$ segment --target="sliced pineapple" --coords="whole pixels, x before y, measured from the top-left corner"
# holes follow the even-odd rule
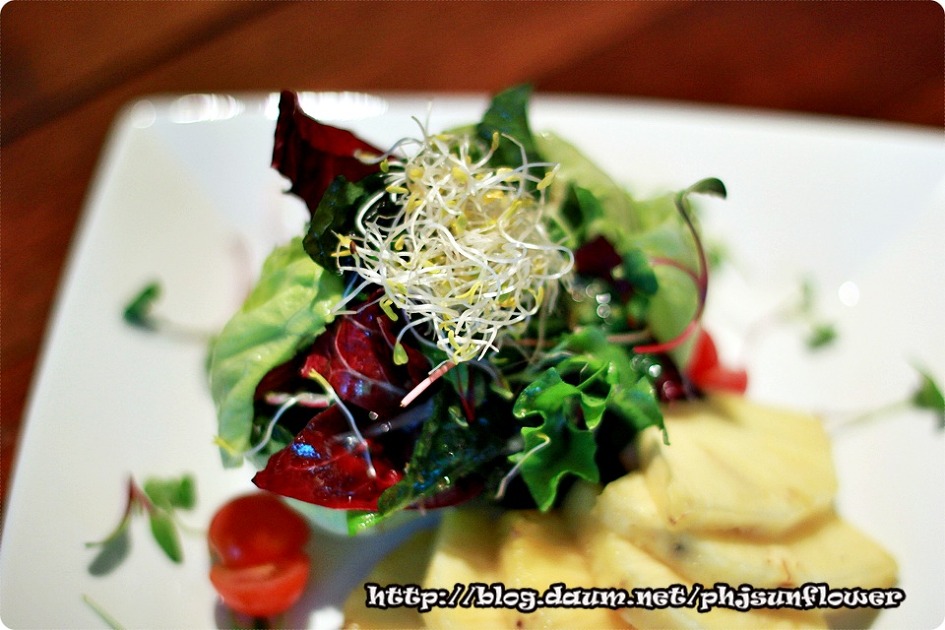
[[[619,612],[624,621],[637,628],[721,629],[762,628],[768,629],[789,628],[826,628],[827,624],[822,614],[816,611],[772,610],[759,609],[743,612],[727,608],[714,607],[701,612],[697,605],[689,606],[683,605],[648,609],[642,606],[622,608]],[[634,589],[668,588],[679,584],[685,593],[691,592],[694,584],[616,533],[604,527],[595,527],[592,520],[582,536],[587,550],[596,582],[624,589],[632,593]]]
[[[423,584],[427,588],[453,589],[456,583],[468,587],[473,584],[490,585],[498,583],[503,591],[531,589],[536,597],[542,595],[549,586],[558,582],[570,586],[590,587],[594,583],[585,556],[560,515],[525,511],[509,512],[499,517],[495,512],[472,508],[462,508],[445,513]],[[514,607],[480,607],[459,605],[434,609],[422,615],[422,622],[429,628],[569,628],[607,628],[618,629],[629,627],[611,610],[603,607],[587,609],[558,607],[538,607],[519,611]]]
[[[811,582],[826,582],[831,588],[890,588],[896,584],[898,567],[894,557],[874,540],[847,521],[833,513],[792,532],[785,541],[795,559],[796,574],[793,582],[800,584]]]
[[[593,510],[599,524],[624,538],[691,581],[709,585],[719,582],[734,584],[748,583],[761,587],[786,586],[797,572],[796,563],[789,550],[779,541],[770,541],[764,545],[742,534],[716,533],[709,535],[672,528],[666,516],[660,513],[652,497],[642,474],[635,472],[613,482],[603,490]]]
[[[599,496],[593,512],[599,524],[625,538],[691,581],[706,584],[723,582],[734,585],[745,583],[761,588],[796,587],[809,582],[822,582],[834,587],[888,588],[894,584],[897,568],[895,561],[883,548],[832,511],[814,518],[782,536],[770,538],[727,532],[693,532],[670,529],[667,518],[658,511],[641,474],[635,472],[608,485]]]
[[[439,588],[452,592],[456,584],[466,586],[476,583],[489,585],[500,580],[498,555],[500,541],[497,532],[498,513],[494,510],[471,508],[460,508],[447,511],[441,522],[432,557],[422,584],[426,589]],[[457,605],[453,607],[436,607],[423,615],[424,624],[428,627],[443,630],[471,628],[502,628],[506,626],[505,611],[500,608]]]
[[[553,584],[560,583],[567,587],[590,587],[595,584],[586,556],[578,545],[564,518],[558,513],[544,514],[532,511],[518,511],[505,514],[500,524],[502,542],[499,552],[500,575],[503,583],[510,588],[531,588],[541,594]],[[507,609],[505,628],[559,628],[572,630],[609,628],[613,629],[630,627],[614,611],[607,607],[581,608],[555,607],[541,607],[530,613]]]
[[[824,583],[832,587],[888,588],[896,583],[897,562],[875,541],[838,516],[832,506],[836,486],[826,434],[814,418],[766,408],[734,397],[720,397],[667,412],[666,423],[673,444],[665,446],[657,433],[640,439],[642,471],[629,474],[599,491],[583,527],[592,550],[606,543],[594,540],[595,532],[606,531],[611,549],[602,556],[604,563],[618,551],[637,564],[622,570],[637,578],[642,570],[657,570],[646,562],[653,561],[688,583],[742,585],[770,589],[799,587],[807,583]],[[874,611],[868,609],[824,610],[821,619],[833,627],[867,624]],[[810,617],[793,615],[788,622],[812,623]]]
[[[764,407],[735,396],[718,396],[704,402],[688,403],[667,409],[665,415],[670,444],[665,444],[661,433],[654,428],[643,431],[639,441],[639,456],[650,493],[673,528],[690,531],[723,531],[772,536],[784,533],[803,521],[830,510],[837,487],[828,438],[817,418],[809,415]]]

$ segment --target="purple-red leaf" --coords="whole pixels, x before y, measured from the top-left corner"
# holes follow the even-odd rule
[[[623,262],[623,258],[606,238],[598,235],[596,238],[584,244],[574,252],[575,262],[575,270],[580,274],[603,279],[609,282],[613,281],[613,270]]]
[[[323,124],[305,114],[301,108],[297,93],[283,90],[280,97],[279,114],[276,126],[272,162],[272,167],[289,179],[292,185],[289,191],[304,200],[312,216],[330,183],[340,174],[350,181],[357,181],[379,170],[378,164],[366,164],[356,156],[360,151],[372,155],[379,155],[383,152],[346,130]]]
[[[347,418],[336,403],[312,418],[288,446],[270,457],[264,470],[257,474],[253,481],[260,488],[311,503],[333,508],[373,511],[382,492],[399,481],[412,450],[412,438],[396,431],[367,437],[363,444],[357,441]],[[373,423],[386,421],[403,412],[399,404],[406,393],[426,377],[430,364],[416,348],[403,344],[408,358],[406,365],[396,365],[393,360],[393,347],[396,340],[396,325],[374,300],[362,306],[354,313],[338,317],[316,340],[305,355],[300,372],[304,378],[314,371],[328,381],[337,396],[355,415],[361,432],[366,434]],[[292,379],[297,376],[279,369],[268,382],[278,389],[278,384],[272,379]],[[374,472],[365,452],[366,446]]]
[[[349,434],[348,422],[336,404],[315,416],[289,446],[270,457],[266,467],[254,477],[253,482],[262,489],[306,502],[331,508],[374,511],[377,507],[377,500],[383,491],[401,479],[402,464],[391,462],[379,441],[371,440],[368,445],[375,475],[368,474],[369,468],[364,452],[357,447],[353,448],[342,436]]]
[[[307,376],[313,370],[326,379],[341,400],[377,414],[379,419],[386,419],[401,411],[400,404],[405,395],[427,376],[429,364],[420,352],[406,343],[402,344],[409,360],[405,365],[395,365],[393,358],[393,350],[396,339],[395,324],[375,302],[359,308],[356,313],[338,318],[316,339],[309,352],[302,369],[302,376]]]

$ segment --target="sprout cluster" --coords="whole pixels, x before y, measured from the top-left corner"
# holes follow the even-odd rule
[[[574,257],[568,249],[551,241],[545,225],[545,190],[556,171],[547,163],[528,163],[522,150],[523,165],[517,168],[496,168],[488,165],[500,139],[496,134],[491,147],[480,147],[466,135],[447,134],[429,135],[424,129],[423,138],[402,143],[419,145],[412,157],[401,159],[388,158],[381,166],[387,173],[385,190],[362,207],[357,218],[358,236],[342,240],[341,247],[354,256],[339,267],[358,273],[365,281],[382,286],[387,294],[381,306],[393,315],[392,305],[404,312],[409,320],[401,333],[419,326],[454,363],[479,358],[497,348],[502,336],[519,333],[547,300],[554,300],[559,280],[570,271]],[[392,203],[382,203],[385,194]]]

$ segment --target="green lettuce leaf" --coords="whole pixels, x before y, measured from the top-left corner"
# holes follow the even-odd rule
[[[494,133],[500,133],[499,144],[490,163],[499,166],[516,167],[522,165],[522,148],[525,152],[526,158],[529,162],[541,162],[542,157],[530,128],[528,118],[528,104],[532,89],[527,85],[521,85],[506,90],[494,96],[480,123],[476,127],[476,134],[488,145],[492,143]],[[506,136],[514,137],[519,144],[509,140]]]
[[[228,322],[213,343],[210,364],[210,386],[218,417],[218,439],[225,466],[237,466],[242,460],[242,454],[250,448],[250,438],[254,412],[254,396],[257,385],[270,370],[287,361],[323,331],[332,318],[331,308],[340,299],[343,288],[341,278],[314,263],[302,247],[302,239],[298,237],[275,249],[264,263],[259,280],[239,311]]]
[[[561,207],[561,215],[572,232],[574,243],[585,243],[593,239],[587,238],[588,231],[598,224],[605,216],[605,211],[603,205],[596,195],[587,188],[572,183],[569,187]]]
[[[305,234],[303,241],[304,248],[314,261],[326,269],[336,270],[337,262],[333,255],[338,244],[338,234],[346,234],[351,231],[358,208],[373,194],[383,186],[383,178],[378,175],[370,175],[357,182],[351,182],[339,175],[330,184],[322,197]]]
[[[607,397],[595,394],[595,386],[609,380],[609,374],[605,374],[610,365],[602,365],[578,384],[574,385],[563,380],[558,370],[554,366],[548,369],[532,383],[522,391],[516,401],[513,411],[516,417],[523,418],[533,413],[539,413],[543,410],[547,410],[568,407],[573,416],[577,415],[573,405],[579,405],[584,425],[593,430],[599,423],[606,408]]]
[[[575,407],[587,409],[585,420],[589,414],[592,424],[597,423],[603,410],[602,402],[597,397],[584,394],[582,386],[568,385],[552,366],[538,380],[524,390],[517,400],[513,412],[516,417],[523,418],[536,414],[543,418],[540,427],[522,427],[523,450],[509,457],[510,462],[518,466],[522,477],[539,510],[547,512],[554,504],[560,483],[567,475],[574,475],[592,483],[599,482],[599,473],[595,459],[596,443],[592,429],[577,426],[571,419],[578,417]],[[595,380],[598,375],[593,375],[585,383]]]
[[[646,270],[639,258],[641,253],[649,262],[656,281],[655,290],[651,278],[646,279],[648,327],[658,342],[672,340],[683,331],[698,310],[699,288],[693,277],[699,267],[699,257],[694,243],[676,207],[679,193],[669,192],[646,199],[635,198],[575,146],[548,131],[535,135],[537,147],[547,159],[561,164],[555,186],[562,203],[562,219],[571,229],[574,246],[601,236],[607,239],[624,259],[633,263],[630,271],[639,272]],[[724,187],[717,179],[706,179],[684,192],[724,195]],[[677,361],[684,364],[692,346],[691,339],[671,352]],[[651,261],[673,261],[674,265],[656,264]]]
[[[621,268],[623,273],[622,278],[627,281],[639,292],[648,296],[654,295],[660,286],[653,268],[642,251],[638,249],[632,249],[622,255],[623,260]]]
[[[563,201],[562,210],[563,218],[572,230],[575,241],[571,247],[603,235],[623,255],[635,249],[641,250],[649,256],[671,258],[690,268],[695,268],[697,261],[688,232],[682,224],[675,203],[676,193],[669,192],[647,199],[637,199],[572,144],[549,132],[536,135],[536,145],[547,159],[560,165],[555,186]]]
[[[566,357],[544,371],[519,394],[513,409],[514,415],[521,420],[537,414],[543,419],[540,426],[527,426],[520,429],[524,444],[522,451],[511,456],[508,460],[518,466],[523,479],[541,511],[554,505],[560,483],[567,475],[573,475],[594,483],[599,482],[600,474],[596,460],[597,446],[595,434],[607,411],[635,432],[653,425],[664,429],[662,416],[654,389],[641,364],[622,345],[610,343],[601,329],[588,327],[566,336],[554,354]]]
[[[606,398],[607,409],[639,431],[655,425],[665,432],[662,415],[653,386],[646,373],[645,357],[634,355],[625,346],[609,342],[605,333],[598,328],[586,327],[565,338],[562,345],[571,355],[556,366],[561,375],[588,373],[602,373],[607,387]]]
[[[569,193],[568,188],[573,184],[577,184],[573,193],[577,196],[578,206],[563,217],[575,233],[574,242],[568,243],[572,248],[599,235],[607,236],[616,229],[636,232],[641,229],[640,223],[643,219],[634,208],[635,202],[625,190],[577,148],[554,133],[546,131],[536,134],[534,138],[539,151],[548,161],[558,163],[559,170],[552,187],[552,196],[564,200]]]

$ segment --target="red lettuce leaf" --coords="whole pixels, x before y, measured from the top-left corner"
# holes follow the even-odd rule
[[[377,499],[385,489],[392,486],[402,478],[402,456],[393,462],[385,452],[381,441],[369,440],[369,449],[376,476],[368,475],[367,461],[362,450],[353,448],[341,437],[350,431],[347,421],[340,409],[335,405],[316,415],[296,437],[292,444],[270,457],[265,469],[256,474],[253,481],[259,488],[306,502],[333,508],[374,511],[377,507]]]
[[[313,343],[302,368],[302,376],[308,376],[313,370],[326,379],[341,400],[376,414],[381,421],[401,412],[400,403],[406,394],[428,376],[429,363],[417,349],[406,343],[402,344],[409,360],[403,365],[396,365],[393,360],[393,350],[396,339],[395,323],[382,310],[376,301],[359,308],[357,312],[338,318]]]
[[[314,417],[289,446],[271,456],[265,468],[254,476],[253,482],[261,489],[316,505],[334,509],[378,511],[378,501],[387,489],[397,485],[404,477],[404,471],[415,437],[414,433],[366,438],[375,475],[368,475],[367,461],[363,450],[351,446],[343,437],[351,434],[347,419],[335,404]],[[432,496],[418,495],[413,505],[403,507],[432,509],[456,504],[470,499],[481,491],[481,481],[474,479],[461,479]]]
[[[301,108],[297,93],[284,90],[281,94],[273,148],[272,166],[292,183],[290,191],[304,200],[313,218],[324,194],[331,182],[340,175],[352,183],[380,170],[378,164],[366,164],[354,156],[360,151],[380,156],[383,152],[346,130],[323,124],[305,114]]]
[[[413,449],[416,427],[364,437],[376,475],[370,475],[365,446],[356,442],[348,419],[336,404],[311,418],[290,445],[270,457],[265,468],[253,480],[260,488],[307,502],[332,508],[375,511],[380,494],[400,480]],[[406,393],[427,376],[429,363],[416,348],[403,344],[409,361],[403,365],[393,364],[393,351],[397,326],[380,307],[376,299],[360,306],[356,312],[339,317],[319,336],[303,356],[271,372],[263,382],[280,392],[279,381],[294,383],[314,370],[327,380],[338,397],[355,414],[360,432],[366,433],[374,423],[384,422],[403,412],[399,404]],[[298,371],[285,369],[294,366]]]
[[[575,269],[579,274],[603,279],[609,282],[614,280],[613,272],[623,261],[622,256],[618,253],[609,240],[602,236],[598,236],[575,250]]]

